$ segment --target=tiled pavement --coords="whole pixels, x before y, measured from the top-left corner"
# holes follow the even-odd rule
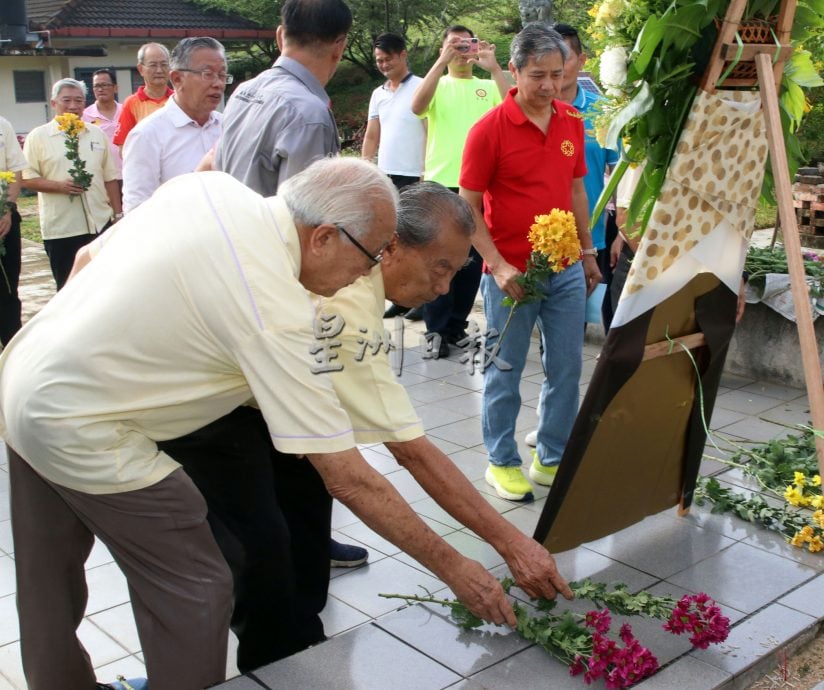
[[[664,668],[640,688],[742,688],[774,662],[777,651],[790,649],[814,635],[824,617],[824,557],[788,547],[780,536],[762,531],[736,518],[711,514],[696,506],[686,518],[678,518],[672,509],[610,536],[556,556],[563,575],[573,580],[588,577],[674,595],[704,590],[716,598],[735,625],[726,644],[704,651],[691,651],[687,642],[664,633],[657,622],[632,621],[641,643],[651,647]],[[444,587],[432,574],[366,527],[345,507],[336,503],[332,519],[337,539],[364,544],[370,550],[369,565],[350,571],[335,570],[323,618],[330,641],[220,687],[233,689],[334,687],[338,689],[433,688],[581,688],[583,680],[570,678],[563,666],[507,630],[487,625],[479,632],[461,632],[438,607],[411,606],[378,597],[380,592],[436,592]],[[480,376],[469,373],[456,357],[435,362],[421,357],[414,328],[407,331],[402,378],[423,419],[431,439],[445,451],[498,511],[525,532],[532,533],[547,493],[539,489],[534,503],[525,505],[499,500],[483,480],[485,457],[480,434]],[[86,564],[90,593],[87,615],[79,631],[102,680],[145,673],[124,579],[105,548],[98,543]],[[719,432],[719,450],[708,445],[707,456],[720,456],[734,443],[744,439],[762,440],[789,433],[788,424],[808,422],[809,413],[805,393],[799,389],[727,375],[723,381],[711,427]],[[386,476],[434,530],[463,553],[478,560],[499,577],[507,573],[501,556],[436,506],[380,444],[362,449],[369,463]],[[14,554],[9,521],[7,462],[0,455],[0,690],[25,687],[20,661],[14,590]],[[518,424],[520,439],[532,427],[542,374],[536,351],[531,352],[522,387],[523,405]],[[708,457],[702,471],[744,491],[754,488],[741,474]],[[586,389],[599,349],[595,343],[585,345],[582,393]],[[237,675],[231,660],[226,677]]]

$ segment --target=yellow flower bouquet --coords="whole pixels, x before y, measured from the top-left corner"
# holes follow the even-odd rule
[[[8,187],[15,182],[16,178],[15,172],[7,171],[0,171],[0,215],[6,214],[6,205],[8,198]],[[3,265],[0,263],[0,272],[2,272],[7,291],[11,292],[11,287]],[[4,257],[6,252],[4,239],[0,237],[0,258]]]
[[[525,294],[523,298],[516,301],[507,296],[502,303],[513,308],[539,300],[544,296],[543,284],[548,276],[562,271],[580,260],[581,250],[574,214],[555,208],[549,214],[537,215],[528,232],[528,238],[533,248],[527,262],[525,272],[516,280],[524,289]]]
[[[58,129],[66,135],[66,157],[74,166],[68,171],[74,183],[87,190],[90,186],[94,176],[88,171],[84,160],[79,155],[79,136],[85,129],[85,122],[73,113],[66,113],[55,117]]]

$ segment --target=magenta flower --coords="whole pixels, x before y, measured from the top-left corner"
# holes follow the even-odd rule
[[[722,615],[721,611],[714,601],[703,592],[696,595],[686,595],[680,599],[676,605],[668,622],[662,627],[667,631],[677,635],[689,633],[692,645],[701,649],[705,649],[712,643],[718,643],[724,641],[729,633],[729,619]]]

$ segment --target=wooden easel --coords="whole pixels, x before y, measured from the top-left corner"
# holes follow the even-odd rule
[[[804,372],[813,426],[816,430],[824,430],[824,389],[815,333],[810,310],[810,298],[806,280],[788,170],[785,144],[780,120],[778,92],[785,62],[791,55],[790,35],[797,4],[796,0],[782,0],[775,30],[778,44],[744,44],[742,49],[736,39],[747,0],[731,0],[700,87],[712,94],[716,91],[718,80],[740,51],[739,63],[755,63],[755,77],[728,78],[723,81],[722,87],[758,87],[761,95],[779,214],[786,251]],[[819,473],[824,477],[824,437],[815,436]]]

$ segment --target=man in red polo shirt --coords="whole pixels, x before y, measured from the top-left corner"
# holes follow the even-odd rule
[[[472,205],[477,223],[473,243],[485,261],[481,285],[488,328],[502,333],[511,309],[501,303],[507,295],[516,301],[525,295],[516,280],[524,270],[532,248],[527,236],[536,215],[547,214],[554,208],[573,212],[584,258],[543,282],[544,298],[517,308],[510,320],[496,360],[484,368],[482,427],[490,462],[485,478],[501,497],[510,500],[532,500],[532,486],[521,471],[522,462],[514,436],[516,420],[522,406],[519,388],[533,329],[537,322],[544,342],[543,366],[547,375],[542,387],[537,449],[528,474],[537,483],[551,486],[578,408],[586,294],[601,280],[590,235],[588,205],[583,179],[586,173],[583,120],[577,110],[560,100],[564,62],[569,51],[561,35],[543,24],[528,24],[512,41],[509,67],[516,84],[503,103],[482,117],[469,133],[464,150],[459,191]]]
[[[119,147],[121,152],[130,131],[141,120],[162,107],[174,92],[168,85],[170,74],[170,52],[164,45],[157,43],[143,44],[138,51],[138,60],[137,69],[144,81],[144,85],[140,86],[135,93],[129,96],[123,103],[113,140],[113,144]]]

